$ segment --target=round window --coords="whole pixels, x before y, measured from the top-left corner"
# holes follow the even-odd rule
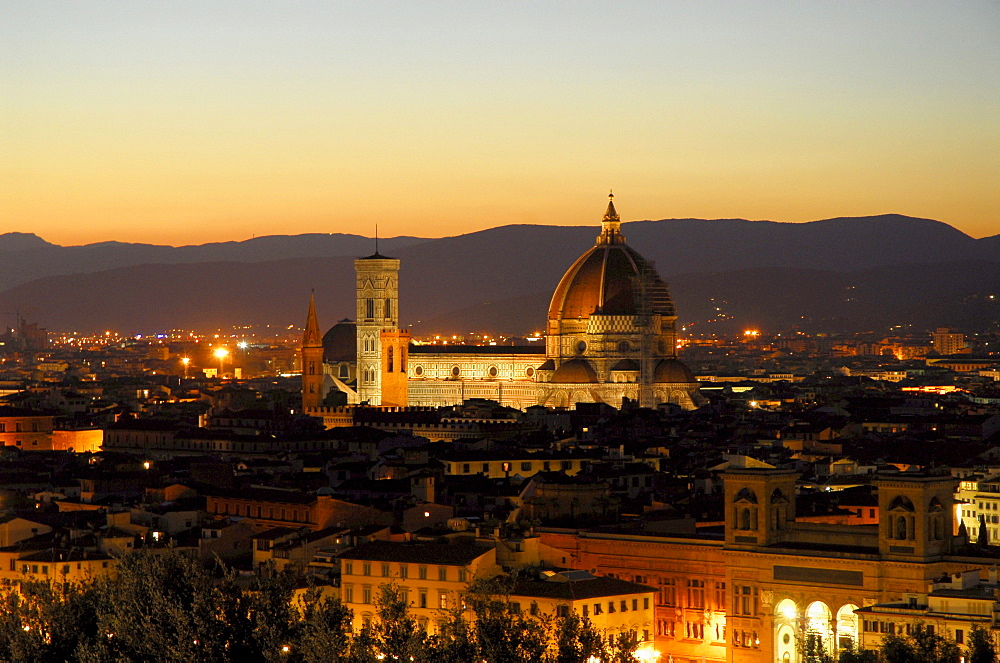
[[[790,635],[786,632],[783,636],[783,643],[787,645],[788,644],[790,643]]]
[[[587,348],[587,344],[586,342],[581,340],[576,345],[576,349],[578,353],[584,353]]]
[[[423,374],[423,369],[421,366],[417,366],[414,370],[414,374],[418,376],[422,376]]]
[[[623,340],[618,343],[618,351],[623,353],[628,352],[631,348],[629,342]]]
[[[458,377],[460,375],[461,371],[459,366],[454,366],[451,371],[451,375],[454,377]]]
[[[525,372],[527,377],[532,377],[534,374],[534,369],[530,367],[528,367]]]
[[[497,377],[498,373],[498,368],[495,366],[490,366],[488,370],[488,372],[489,376],[493,378]]]

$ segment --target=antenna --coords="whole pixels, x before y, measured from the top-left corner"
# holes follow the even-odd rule
[[[375,227],[375,254],[378,255],[379,253],[379,249],[378,245],[379,243],[378,226],[376,222]]]

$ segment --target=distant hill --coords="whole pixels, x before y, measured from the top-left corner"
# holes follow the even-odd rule
[[[0,235],[0,291],[47,276],[91,273],[99,269],[149,264],[186,264],[225,261],[255,263],[291,258],[370,255],[375,252],[375,241],[371,238],[347,234],[317,234],[263,236],[247,240],[177,247],[134,243],[107,242],[67,247],[51,244],[33,234],[8,233]],[[403,247],[425,241],[414,236],[379,239],[379,251],[394,252]]]
[[[976,240],[940,222],[894,215],[789,224],[762,221],[677,219],[622,224],[628,243],[653,262],[668,281],[679,310],[679,322],[724,331],[754,323],[766,328],[863,329],[910,323],[921,329],[944,324],[960,325],[967,331],[989,328],[1000,320],[1000,236]],[[344,317],[355,317],[353,258],[373,252],[373,240],[351,235],[297,235],[177,248],[115,243],[61,248],[31,235],[0,235],[0,279],[23,280],[0,293],[0,311],[20,310],[52,330],[151,332],[173,327],[205,329],[243,325],[302,325],[309,289],[315,288],[321,322],[325,327]],[[442,239],[396,238],[380,241],[380,252],[401,257],[401,317],[418,332],[528,332],[542,329],[551,292],[572,261],[592,245],[599,228],[510,225]],[[727,319],[709,324],[719,302]],[[62,256],[62,267],[51,265],[54,256]]]

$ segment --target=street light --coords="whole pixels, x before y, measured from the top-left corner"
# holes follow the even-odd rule
[[[220,347],[215,349],[213,354],[219,361],[219,378],[221,379],[223,375],[224,360],[230,353],[227,348]]]
[[[188,377],[188,369],[190,361],[190,357],[182,357],[181,362],[183,366],[184,374],[185,381]]]

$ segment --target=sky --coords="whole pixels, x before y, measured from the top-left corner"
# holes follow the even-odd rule
[[[1000,2],[983,1],[796,1],[504,2],[122,1],[0,0],[0,232],[30,232],[64,246],[111,240],[179,245],[313,232],[447,236],[513,223],[597,225],[612,187],[622,219],[740,218],[789,222],[888,213],[938,219],[976,238],[1000,232]]]

